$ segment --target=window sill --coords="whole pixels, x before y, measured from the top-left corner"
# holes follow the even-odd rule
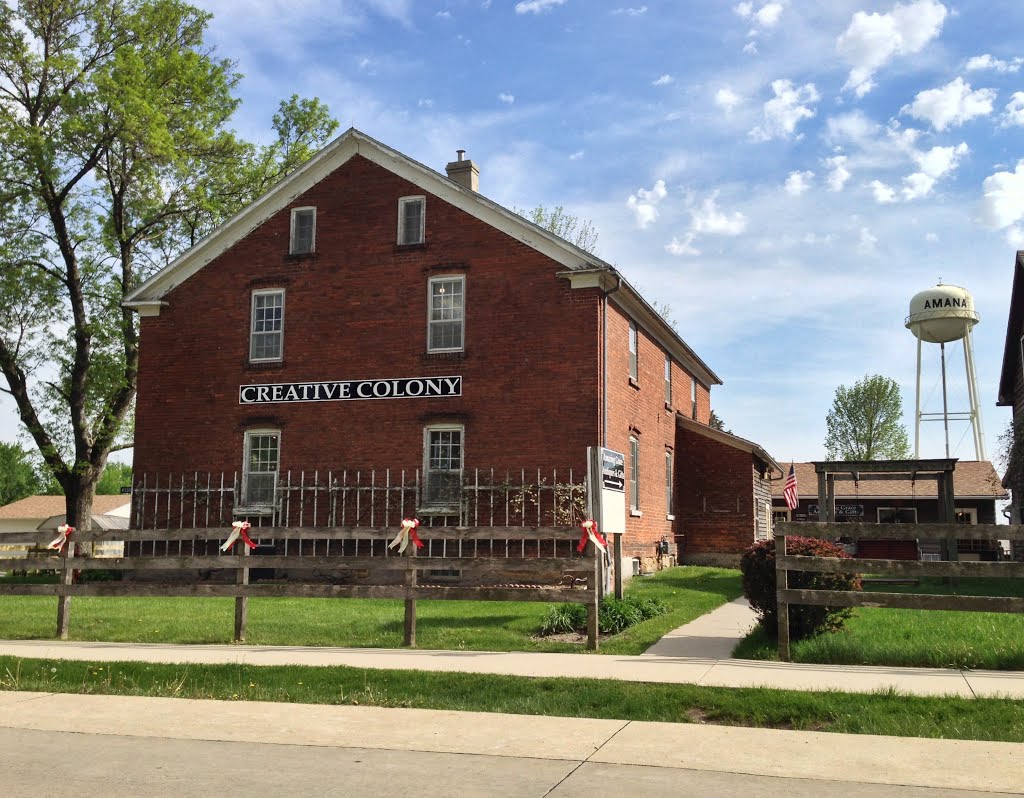
[[[233,508],[233,516],[238,517],[246,516],[255,517],[268,517],[273,515],[275,511],[275,507],[267,505],[259,505],[255,506],[237,506]]]
[[[642,511],[641,511],[637,509],[630,509],[629,514],[632,517],[642,517],[643,515]]]
[[[417,243],[401,244],[396,244],[394,250],[395,254],[408,252],[412,251],[425,250],[428,248],[426,242],[415,242]]]
[[[637,379],[633,377],[629,377],[628,382],[630,386],[638,390],[641,389]]]
[[[458,351],[426,352],[423,357],[425,361],[440,360],[462,360],[466,358],[466,354],[465,350],[460,350]]]
[[[246,370],[254,371],[271,370],[277,370],[285,368],[285,363],[282,359],[277,361],[248,361],[242,366]]]
[[[665,402],[664,405],[665,410],[669,412],[670,413],[674,413],[674,409],[670,402]]]
[[[286,254],[285,259],[287,261],[295,261],[312,260],[316,259],[317,253],[315,252],[292,253],[290,252]]]
[[[675,520],[675,515],[673,514],[667,514],[666,516],[666,520],[673,521]]]

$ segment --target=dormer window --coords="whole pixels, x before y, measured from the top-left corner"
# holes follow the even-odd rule
[[[399,198],[398,215],[398,245],[411,245],[424,243],[425,237],[425,197],[417,196]]]
[[[316,208],[312,207],[292,208],[291,215],[290,248],[289,253],[294,255],[314,253],[315,247]]]

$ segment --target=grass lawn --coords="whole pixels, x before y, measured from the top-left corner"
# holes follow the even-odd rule
[[[421,708],[649,721],[705,723],[866,734],[1024,742],[1024,700],[904,696],[892,692],[869,694],[721,688],[561,678],[523,678],[474,674],[371,670],[354,668],[169,665],[138,663],[89,663],[0,657],[0,689],[56,692]]]
[[[790,647],[793,662],[935,667],[1004,670],[1024,670],[1024,616],[1013,614],[868,608],[854,608],[854,615],[840,632],[794,642]],[[889,592],[978,595],[1024,596],[1024,580],[964,579],[957,586],[945,585],[938,579],[925,579],[918,585],[866,585],[865,590]],[[758,627],[736,649],[733,656],[750,659],[778,659],[777,643]]]
[[[258,645],[289,645],[396,648],[402,645],[404,606],[401,600],[272,598],[250,600],[247,643]],[[76,640],[131,642],[202,643],[230,643],[233,635],[234,599],[209,598],[74,597],[71,606],[70,638]],[[536,638],[543,615],[551,605],[537,602],[422,601],[417,602],[417,644],[424,649],[512,651],[583,651],[583,645]],[[660,599],[669,609],[668,613],[601,642],[603,653],[639,654],[669,631],[742,594],[738,570],[684,566],[629,581],[627,594]],[[56,618],[55,597],[0,596],[0,639],[46,639],[54,637]]]

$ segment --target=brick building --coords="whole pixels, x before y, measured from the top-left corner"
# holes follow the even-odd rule
[[[710,388],[721,380],[614,267],[478,194],[478,169],[461,155],[442,175],[355,130],[348,130],[300,169],[135,290],[124,302],[141,316],[141,348],[134,462],[135,478],[176,472],[241,473],[240,515],[273,504],[278,477],[287,472],[380,468],[423,470],[420,516],[451,514],[451,491],[471,468],[585,473],[587,446],[603,445],[626,454],[627,532],[623,537],[625,557],[648,558],[664,537],[687,551],[705,531],[689,508],[685,522],[675,510],[679,497],[688,497],[704,448],[720,443],[681,430],[710,423]],[[756,503],[748,461],[738,482],[724,463],[705,473],[704,481],[726,480],[753,520]],[[734,554],[754,539],[751,525],[724,545]]]

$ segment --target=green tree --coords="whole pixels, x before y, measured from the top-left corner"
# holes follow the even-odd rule
[[[902,423],[902,404],[898,386],[894,380],[878,375],[867,375],[849,388],[841,385],[837,388],[832,408],[827,417],[826,457],[831,460],[883,460],[908,458],[910,454],[906,430]]]
[[[129,463],[108,462],[96,486],[96,495],[120,495],[122,487],[130,487],[132,483],[132,467]]]
[[[0,2],[0,255],[0,367],[21,418],[46,467],[66,495],[68,523],[88,529],[94,492],[111,451],[129,446],[131,416],[136,390],[138,346],[136,318],[120,305],[124,295],[155,270],[306,157],[332,127],[321,104],[291,98],[274,120],[279,139],[269,152],[238,140],[227,125],[239,101],[231,95],[240,77],[229,61],[218,59],[203,41],[209,15],[178,0],[35,0],[14,6]]]
[[[592,254],[596,253],[596,247],[599,235],[591,220],[581,221],[579,217],[568,212],[560,205],[552,209],[539,205],[528,212],[518,208],[513,208],[514,212],[583,250]]]
[[[41,492],[41,480],[32,461],[31,454],[19,445],[0,442],[0,506],[5,505],[18,500]]]

